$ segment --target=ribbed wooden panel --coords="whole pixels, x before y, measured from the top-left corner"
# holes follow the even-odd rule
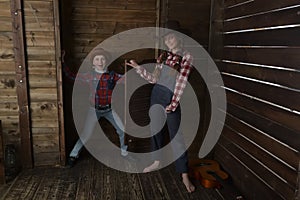
[[[299,45],[299,30],[300,25],[299,14],[300,2],[296,0],[279,1],[245,1],[225,0],[224,13],[223,41],[222,52],[216,59],[223,78],[227,94],[228,105],[227,110],[227,116],[221,139],[216,148],[216,157],[230,174],[237,185],[247,199],[264,199],[268,196],[274,199],[296,199],[299,191],[300,131],[299,127],[300,121],[300,96]],[[228,162],[230,158],[234,162]]]

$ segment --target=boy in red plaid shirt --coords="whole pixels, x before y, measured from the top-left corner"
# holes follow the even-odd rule
[[[90,56],[93,70],[91,70],[85,73],[78,73],[76,74],[70,71],[69,67],[65,66],[64,61],[64,51],[62,57],[63,69],[66,76],[73,80],[77,79],[75,80],[88,84],[90,92],[89,99],[91,107],[89,109],[85,123],[82,131],[81,136],[76,143],[69,156],[68,164],[71,168],[75,163],[83,146],[87,141],[90,137],[98,120],[102,117],[106,118],[114,127],[119,136],[120,141],[121,155],[125,157],[128,155],[127,146],[124,142],[124,131],[123,124],[118,116],[112,111],[111,106],[111,100],[112,94],[114,87],[117,82],[122,76],[121,74],[118,74],[112,71],[107,71],[107,63],[110,58],[110,54],[106,51],[100,48],[95,48],[92,52]],[[95,112],[97,117],[96,119],[93,117]]]

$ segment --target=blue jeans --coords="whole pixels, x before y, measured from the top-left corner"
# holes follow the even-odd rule
[[[120,148],[123,150],[127,150],[127,145],[125,145],[124,140],[124,127],[122,122],[115,112],[113,116],[113,112],[112,109],[100,110],[96,110],[95,108],[91,107],[90,106],[87,116],[83,130],[81,134],[81,136],[76,143],[69,156],[72,157],[78,157],[81,150],[83,146],[88,140],[93,133],[94,128],[99,119],[102,117],[106,118],[113,126],[116,130],[116,131],[119,136],[120,144]],[[96,114],[97,118],[93,117],[95,112],[96,112]]]

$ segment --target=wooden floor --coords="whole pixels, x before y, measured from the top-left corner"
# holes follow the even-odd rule
[[[38,200],[51,199],[81,199],[88,200],[92,199],[119,200],[157,200],[161,199],[168,200],[184,200],[188,199],[199,200],[216,200],[227,199],[222,194],[222,189],[206,189],[199,185],[199,182],[193,181],[197,187],[196,192],[190,194],[186,192],[184,186],[181,182],[180,177],[175,171],[172,165],[158,171],[145,174],[134,174],[122,172],[109,168],[105,166],[90,156],[82,156],[74,167],[70,169],[66,168],[36,168],[24,171],[10,184],[8,190],[2,194],[2,199],[12,200],[23,199],[34,199]]]

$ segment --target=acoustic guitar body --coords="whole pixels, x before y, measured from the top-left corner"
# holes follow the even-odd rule
[[[220,188],[221,186],[220,182],[217,180],[216,176],[221,179],[224,180],[228,178],[228,174],[220,169],[219,163],[217,161],[206,159],[194,159],[189,161],[189,167],[190,171],[189,175],[193,178],[200,181],[202,186],[206,188]]]

